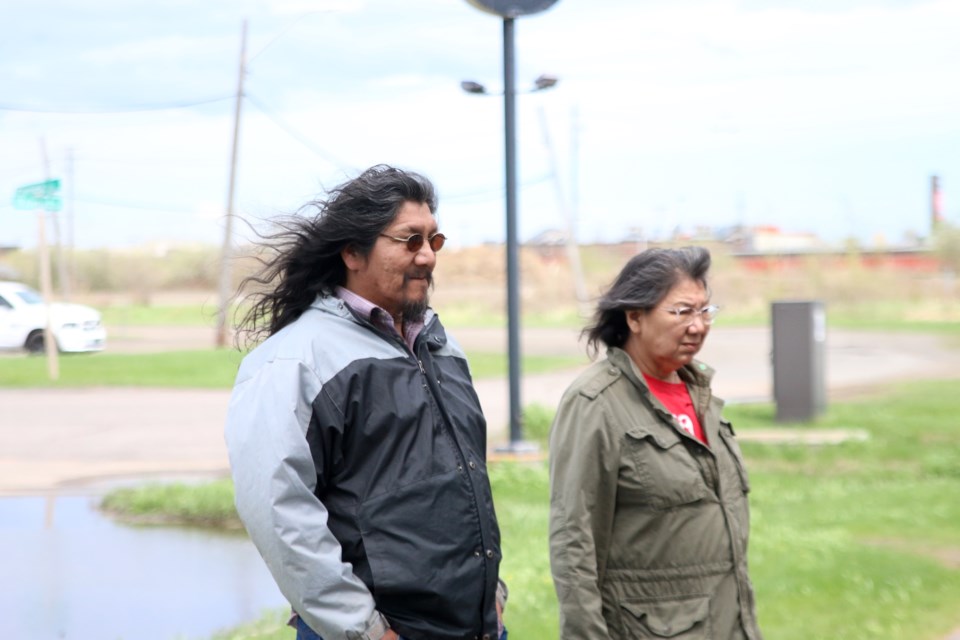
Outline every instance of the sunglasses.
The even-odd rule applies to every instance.
[[[405,243],[408,250],[414,253],[420,251],[424,244],[425,238],[423,234],[417,233],[405,238],[396,237],[381,233],[380,235],[396,242]],[[434,233],[426,238],[432,251],[437,253],[443,247],[446,239],[445,235],[441,233]]]

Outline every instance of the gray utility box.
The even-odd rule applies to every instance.
[[[822,413],[826,408],[825,369],[826,319],[823,303],[818,301],[781,301],[772,303],[772,354],[774,397],[776,404],[776,420],[782,422],[809,420]]]

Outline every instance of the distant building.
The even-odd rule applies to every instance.
[[[566,232],[558,229],[548,229],[539,233],[524,244],[535,249],[538,255],[546,259],[553,260],[563,260],[566,256],[566,241],[567,236]]]
[[[806,250],[733,252],[732,256],[740,265],[752,271],[766,272],[787,271],[806,268],[813,258],[821,268],[830,268],[835,266],[839,269],[848,268],[852,263],[866,270],[883,270],[888,269],[932,274],[940,271],[940,260],[930,247],[910,247],[908,248],[883,248],[846,250],[835,248],[821,248]]]
[[[778,227],[770,225],[762,225],[751,227],[736,227],[733,235],[725,240],[737,252],[775,253],[780,252],[807,251],[825,249],[827,245],[815,234],[807,232],[784,232]]]

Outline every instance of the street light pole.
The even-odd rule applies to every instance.
[[[506,450],[512,452],[524,452],[536,450],[536,446],[524,441],[522,431],[522,410],[520,384],[520,350],[519,337],[520,315],[519,282],[519,244],[517,238],[517,196],[518,192],[517,179],[516,123],[515,108],[517,91],[515,80],[513,18],[504,18],[504,102],[506,225],[507,299],[508,333],[509,411],[509,427],[510,443]],[[553,88],[559,80],[554,76],[543,74],[534,81],[533,87],[522,93],[531,93]],[[461,81],[461,88],[467,93],[485,95],[501,95],[489,93],[484,85],[472,80]]]
[[[519,256],[517,234],[517,189],[515,104],[516,100],[514,40],[514,17],[503,17],[503,67],[504,101],[505,165],[507,296],[509,400],[509,431],[511,448],[515,448],[523,441],[522,428],[522,407],[520,395],[520,346],[519,335],[520,313],[519,286]]]
[[[537,447],[524,442],[522,431],[522,409],[520,397],[520,352],[519,335],[520,313],[519,286],[519,262],[517,232],[517,184],[516,151],[514,21],[516,17],[541,12],[551,7],[558,0],[466,0],[481,11],[501,16],[503,25],[503,58],[505,161],[506,222],[508,347],[509,401],[509,428],[510,438],[509,451],[514,452],[528,451]],[[544,75],[537,79],[534,90],[542,90],[556,85],[556,78]],[[487,93],[482,85],[472,81],[461,82],[462,89],[470,93]]]
[[[535,446],[523,441],[522,432],[522,410],[520,386],[520,351],[519,336],[520,314],[519,283],[519,244],[517,238],[517,181],[516,121],[515,108],[517,94],[515,76],[514,53],[514,20],[506,17],[503,22],[504,36],[504,105],[506,222],[507,304],[508,328],[509,417],[510,451],[517,452],[535,450]],[[536,78],[532,87],[520,93],[534,93],[555,87],[558,81],[557,77],[547,74],[543,74]],[[460,86],[466,93],[484,95],[501,95],[488,92],[483,84],[473,80],[463,80]]]

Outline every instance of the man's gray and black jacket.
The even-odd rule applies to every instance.
[[[304,621],[326,640],[361,638],[383,615],[395,631],[410,640],[498,637],[495,599],[501,555],[499,534],[485,462],[487,428],[464,355],[431,311],[412,351],[399,339],[356,317],[340,299],[322,296],[297,320],[272,336],[243,359],[230,402],[226,434],[240,517],[283,593]]]

